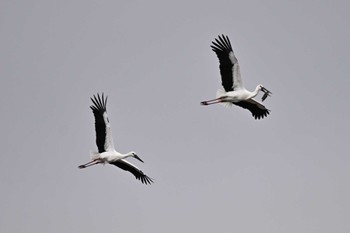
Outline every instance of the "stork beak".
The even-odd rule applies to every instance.
[[[134,154],[134,158],[136,158],[137,159],[143,163],[145,162],[141,159],[140,160],[140,156],[139,158],[136,154]]]
[[[269,95],[270,94],[272,94],[272,92],[271,92],[264,87],[262,87],[261,90],[265,93]]]

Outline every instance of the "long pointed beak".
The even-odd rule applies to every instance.
[[[134,158],[135,158],[142,162],[143,163],[145,162],[139,157],[135,154],[134,153]]]
[[[263,86],[261,90],[264,92],[264,93],[268,95],[272,94],[272,92],[271,92],[264,87]]]

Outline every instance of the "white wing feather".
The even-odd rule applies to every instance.
[[[106,127],[106,133],[105,146],[104,144],[105,151],[113,151],[115,150],[113,140],[112,134],[111,125],[108,118],[107,112],[104,112],[103,115],[104,120]]]
[[[235,56],[233,52],[230,52],[229,54],[229,58],[231,61],[233,65],[232,71],[233,79],[233,90],[240,90],[244,89],[244,88],[241,76],[239,62],[238,64],[238,60]]]

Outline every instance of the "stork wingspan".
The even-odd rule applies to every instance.
[[[249,99],[243,101],[232,103],[234,104],[241,107],[249,110],[252,114],[255,119],[262,119],[267,116],[270,112],[270,110],[266,109],[266,107],[257,101],[253,99]]]
[[[122,169],[130,172],[139,180],[143,183],[146,184],[150,184],[153,182],[152,178],[151,178],[146,175],[138,168],[134,165],[127,161],[123,159],[121,159],[111,163],[112,164]]]
[[[223,35],[218,37],[218,39],[215,39],[215,43],[213,40],[211,47],[216,54],[219,60],[220,65],[219,67],[222,80],[222,84],[226,92],[242,89],[243,85],[241,77],[239,64],[237,59],[234,54],[229,38]]]
[[[96,97],[95,94],[91,100],[93,103],[93,105],[89,107],[92,109],[95,119],[96,142],[98,149],[99,153],[103,153],[102,152],[114,150],[111,128],[108,118],[106,109],[107,99],[109,97],[104,98],[103,92],[101,98],[99,94],[98,93]]]

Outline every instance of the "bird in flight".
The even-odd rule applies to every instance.
[[[209,105],[219,103],[224,103],[230,106],[233,104],[249,110],[252,114],[255,119],[261,119],[267,116],[271,112],[263,104],[253,98],[261,91],[264,92],[262,99],[263,102],[272,93],[266,89],[263,85],[259,84],[253,92],[246,90],[243,84],[241,76],[239,64],[237,59],[234,54],[229,38],[223,35],[213,41],[211,47],[216,54],[219,60],[220,65],[219,66],[221,76],[222,84],[224,90],[219,90],[217,94],[217,98],[210,100],[201,102],[202,105]]]
[[[94,104],[90,107],[94,115],[95,119],[96,143],[98,148],[98,152],[91,152],[91,161],[85,164],[79,166],[80,169],[86,168],[93,165],[109,163],[129,172],[131,172],[136,178],[145,184],[150,184],[154,181],[142,172],[139,168],[127,161],[126,158],[131,157],[135,158],[142,162],[143,161],[136,153],[132,151],[128,153],[124,154],[117,152],[114,147],[112,135],[111,126],[107,114],[106,106],[107,104],[107,95],[104,99],[104,94],[100,95],[98,93],[96,97],[95,94],[91,100]]]

